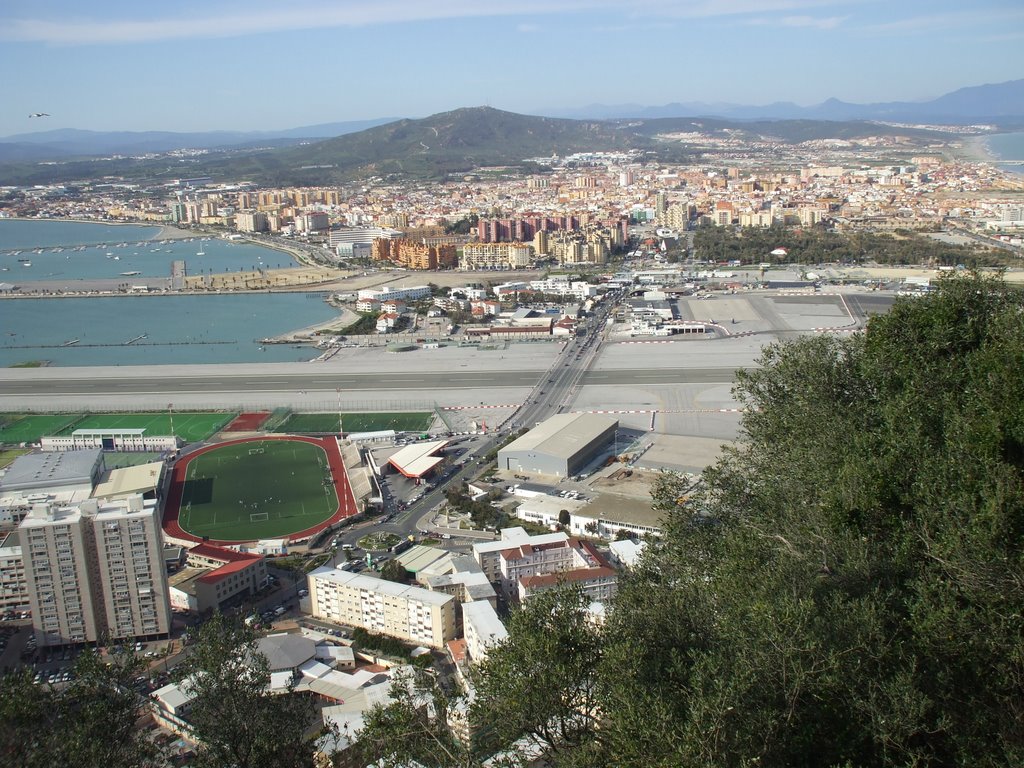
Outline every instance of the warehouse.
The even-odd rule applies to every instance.
[[[601,414],[558,414],[548,419],[498,452],[498,467],[503,470],[566,477],[576,474],[604,450],[612,439],[618,427],[618,421]]]

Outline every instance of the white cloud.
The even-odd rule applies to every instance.
[[[795,15],[793,16],[767,17],[760,17],[748,20],[745,24],[756,26],[771,26],[801,28],[835,29],[848,19],[848,16],[817,17],[806,15]]]
[[[355,27],[436,20],[504,16],[566,14],[603,11],[624,15],[624,22],[643,20],[723,17],[749,14],[788,13],[840,4],[849,6],[852,0],[829,0],[639,0],[623,5],[620,0],[495,0],[491,2],[476,0],[444,0],[438,3],[419,0],[338,0],[329,4],[320,0],[297,8],[257,2],[230,6],[213,2],[179,14],[164,17],[102,18],[98,15],[71,14],[48,18],[0,18],[0,40],[66,45],[121,44],[167,40],[226,38],[298,30]]]

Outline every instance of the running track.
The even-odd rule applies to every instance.
[[[313,527],[290,534],[287,538],[292,542],[301,541],[338,522],[344,518],[356,514],[357,508],[337,442],[334,437],[319,438],[282,435],[265,436],[232,440],[206,446],[178,459],[173,468],[170,488],[166,504],[164,505],[163,528],[166,534],[174,538],[202,542],[202,539],[182,529],[177,521],[189,462],[196,457],[224,446],[269,440],[289,440],[311,443],[323,449],[327,457],[339,502],[339,507],[329,519]],[[235,544],[240,542],[209,540],[214,544]]]

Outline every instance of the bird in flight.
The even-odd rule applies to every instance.
[[[47,113],[38,112],[36,113],[31,113],[28,118],[34,118],[51,116]]]

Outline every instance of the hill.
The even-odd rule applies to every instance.
[[[654,149],[654,143],[650,137],[615,122],[571,120],[523,115],[485,107],[453,110],[416,120],[405,119],[359,132],[295,148],[241,158],[231,158],[212,165],[211,170],[237,175],[255,173],[268,180],[287,180],[291,183],[308,183],[322,179],[343,180],[358,177],[389,177],[440,178],[451,174],[464,173],[480,166],[518,164],[525,159],[577,152],[640,149]]]

